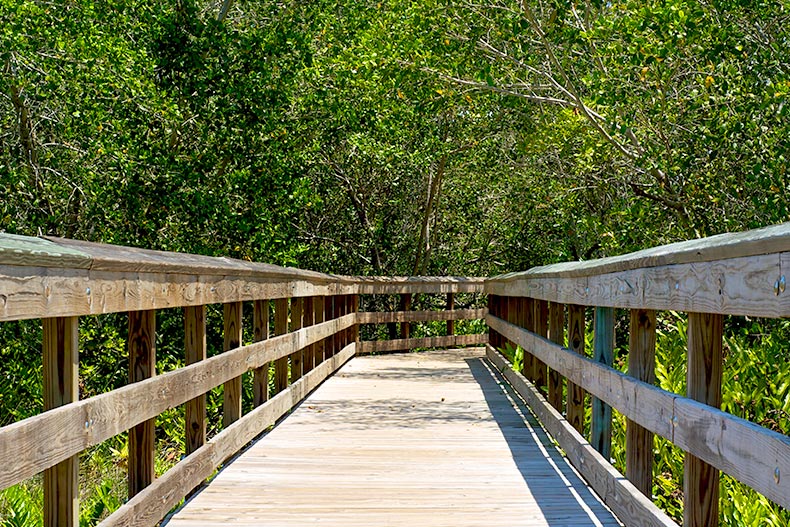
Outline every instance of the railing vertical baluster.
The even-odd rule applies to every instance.
[[[286,334],[288,331],[288,312],[289,302],[288,298],[279,298],[275,300],[275,323],[274,336]],[[275,361],[274,382],[274,388],[275,394],[279,393],[288,387],[288,356],[279,358]]]
[[[721,403],[723,317],[721,314],[688,313],[688,322],[687,397],[719,409]],[[684,462],[684,527],[698,527],[718,525],[719,497],[719,471],[696,457],[687,453]]]
[[[533,302],[534,309],[533,320],[534,333],[546,337],[548,333],[548,303],[544,300],[535,299]],[[535,385],[541,393],[546,394],[546,389],[548,384],[547,373],[547,365],[535,357],[533,361]]]
[[[303,327],[313,326],[315,318],[314,297],[304,297],[303,314]],[[303,350],[303,372],[306,373],[312,370],[315,366],[315,344],[311,344]]]
[[[189,306],[184,309],[185,343],[185,362],[187,366],[206,359],[207,354],[205,305]],[[206,398],[205,393],[187,402],[185,406],[185,454],[189,455],[205,444],[206,438]]]
[[[155,338],[156,326],[154,310],[128,312],[129,327],[128,336],[129,360],[129,382],[133,383],[147,379],[155,375]],[[150,419],[129,430],[128,443],[128,494],[130,498],[134,496],[153,482],[155,475],[154,471],[155,437],[155,419]]]
[[[323,296],[314,297],[314,323],[319,324],[325,321],[325,313],[326,299],[329,297]],[[322,338],[322,340],[314,344],[313,354],[314,352],[314,359],[313,363],[315,367],[325,360],[326,340]]]
[[[270,302],[266,299],[254,301],[253,325],[254,337],[254,342],[259,342],[269,338],[269,328]],[[253,403],[254,407],[259,406],[269,400],[269,376],[270,364],[268,362],[253,370]]]
[[[405,293],[401,294],[400,301],[400,311],[410,311],[412,304],[412,293]],[[400,322],[401,334],[401,338],[406,339],[410,338],[411,330],[411,326],[409,322]]]
[[[585,355],[585,309],[583,306],[568,304],[568,347],[573,351],[581,355]],[[584,408],[586,396],[584,389],[568,380],[567,384],[566,419],[579,433],[583,433],[584,425]]]
[[[78,379],[79,319],[74,317],[43,318],[43,382],[44,410],[49,410],[79,400]],[[75,455],[44,471],[44,526],[49,527],[75,527],[79,525],[79,456]]]
[[[523,327],[529,331],[534,331],[534,299],[527,297],[522,298],[523,320]],[[532,353],[528,350],[524,348],[523,359],[523,367],[522,372],[525,377],[534,383],[535,381],[535,359]]]
[[[304,300],[302,297],[292,298],[291,305],[291,324],[290,322],[291,331],[295,331],[303,327],[303,314]],[[292,384],[302,377],[303,363],[303,358],[304,350],[299,349],[291,355],[291,363],[290,378]]]
[[[232,302],[223,305],[224,337],[223,351],[227,351],[240,347],[242,340],[242,302]],[[223,428],[226,428],[241,417],[242,409],[242,377],[237,377],[224,383],[223,388]]]
[[[447,311],[455,311],[455,297],[454,293],[447,293],[446,308]],[[455,320],[447,320],[446,327],[446,335],[450,336],[455,334]]]
[[[650,384],[655,383],[656,312],[652,310],[634,309],[630,311],[630,324],[628,374],[633,377]],[[626,476],[647,498],[652,496],[653,475],[652,471],[654,439],[654,434],[627,418],[626,423]]]
[[[354,324],[352,331],[352,340],[355,342],[357,351],[359,350],[360,336],[360,324]],[[359,313],[359,308],[360,297],[358,294],[354,294],[351,298],[351,313]]]
[[[611,367],[613,363],[614,341],[614,309],[609,307],[596,307],[594,319],[594,348],[593,352],[594,360]],[[606,460],[610,459],[611,451],[612,410],[610,406],[594,396],[592,400],[591,444]]]
[[[326,296],[326,320],[328,321],[337,318],[337,314],[339,309],[339,301],[337,295]],[[326,339],[325,358],[329,358],[335,355],[337,351],[337,340],[336,335],[333,334]]]
[[[565,342],[564,325],[564,305],[552,301],[549,305],[549,337],[553,342],[564,346]],[[548,399],[551,405],[556,409],[561,412],[563,407],[563,378],[559,372],[550,369],[548,383]]]
[[[489,314],[493,316],[498,316],[497,295],[489,294],[487,297],[487,306]],[[489,343],[493,348],[497,349],[500,347],[498,341],[499,334],[496,331],[489,327]]]

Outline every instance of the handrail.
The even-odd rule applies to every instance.
[[[142,478],[129,503],[104,523],[110,525],[138,522],[151,524],[235,451],[271,424],[354,354],[394,351],[418,347],[488,344],[488,357],[502,369],[507,365],[497,350],[509,342],[525,349],[522,372],[506,372],[514,386],[546,420],[570,458],[627,525],[671,525],[638,491],[651,495],[653,433],[663,436],[687,452],[684,525],[694,527],[717,521],[718,470],[726,472],[782,506],[790,506],[790,438],[720,411],[723,315],[779,317],[790,316],[784,269],[790,268],[790,223],[764,229],[673,244],[612,258],[552,265],[490,278],[440,277],[364,277],[340,276],[229,259],[153,251],[52,238],[30,238],[0,234],[0,321],[41,318],[44,326],[46,412],[0,429],[0,458],[10,461],[0,468],[0,489],[46,469],[51,486],[47,498],[47,525],[74,525],[73,497],[76,483],[76,454],[127,428],[138,446],[152,436],[152,419],[167,407],[186,403],[197,430],[206,427],[199,400],[213,387],[225,385],[225,430],[209,442],[199,432],[184,461],[154,482],[152,453],[145,445],[139,460],[130,450],[130,463]],[[78,317],[113,312],[130,312],[130,358],[139,366],[135,384],[90,399],[75,401]],[[656,314],[660,309],[689,313],[688,396],[673,394],[653,386]],[[183,368],[153,378],[153,309],[184,307],[187,320],[185,348],[193,359]],[[225,304],[225,353],[205,359],[205,304]],[[614,308],[631,310],[629,374],[613,369]],[[609,464],[612,407],[627,417],[627,483]],[[359,312],[360,295],[401,295],[401,306],[393,313]],[[400,339],[362,342],[358,336],[360,324],[400,324]],[[413,293],[447,294],[447,311],[415,311],[410,308]],[[241,417],[241,373],[255,371],[255,411]],[[254,301],[255,344],[241,346],[241,305],[245,301]],[[455,293],[487,293],[488,309],[454,309]],[[486,318],[489,335],[456,335],[454,321]],[[447,324],[446,334],[415,337],[410,331],[413,323],[441,321]],[[585,352],[586,305],[595,310],[593,358]],[[592,429],[588,444],[581,438],[587,393],[592,394]],[[275,336],[269,339],[269,300],[275,304]],[[274,363],[275,397],[268,401],[268,373]],[[167,499],[151,509],[149,501],[162,498],[159,488]],[[599,453],[590,461],[589,448]],[[182,481],[180,473],[194,475]]]
[[[488,335],[455,335],[455,320],[483,319],[486,309],[454,309],[454,294],[483,292],[484,279],[457,277],[346,277],[237,260],[115,246],[55,238],[33,238],[0,234],[0,321],[41,319],[43,328],[45,412],[0,428],[0,490],[44,472],[45,525],[77,526],[79,452],[129,430],[129,501],[101,523],[105,525],[156,525],[163,515],[210,475],[222,463],[279,419],[319,384],[356,354],[424,347],[442,347],[485,343]],[[113,312],[129,313],[129,383],[122,388],[78,401],[79,317]],[[186,404],[186,457],[159,478],[154,477],[154,420],[163,410]],[[156,309],[184,307],[186,366],[154,377]],[[360,324],[400,323],[402,335],[409,336],[412,323],[446,321],[446,336],[360,342]],[[223,303],[224,352],[207,359],[205,305]],[[205,393],[223,385],[223,431],[207,441]],[[395,313],[359,312],[361,295],[400,295],[410,301]],[[448,311],[411,311],[410,300],[413,293],[446,294]],[[242,416],[242,374],[253,371],[254,410]],[[242,304],[253,301],[253,344],[242,345]],[[272,363],[274,392],[269,400],[269,376]],[[274,308],[273,336],[269,327],[270,301]]]

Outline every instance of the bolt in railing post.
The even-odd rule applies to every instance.
[[[654,310],[632,309],[630,315],[628,375],[650,384],[654,384],[655,378],[656,315]],[[627,418],[626,423],[626,476],[645,496],[652,497],[653,476],[652,472],[654,439],[653,433]]]
[[[206,359],[207,355],[205,305],[184,307],[185,345],[185,364],[190,365]],[[185,454],[189,455],[205,444],[206,438],[206,398],[205,394],[188,401],[185,405]]]
[[[572,304],[568,306],[568,346],[571,350],[580,355],[585,355],[585,307]],[[579,433],[583,433],[584,425],[584,408],[586,396],[584,389],[568,380],[567,385],[566,419]]]
[[[49,410],[79,400],[78,382],[78,352],[79,340],[78,333],[79,323],[77,317],[43,318],[43,382],[44,410]],[[74,455],[44,471],[44,526],[49,527],[77,527],[79,523],[79,455]]]
[[[155,373],[155,335],[156,327],[154,310],[128,312],[129,329],[128,334],[129,362],[129,382],[133,383],[153,377]],[[155,438],[155,419],[150,419],[129,430],[128,441],[128,496],[131,498],[153,482],[155,475],[154,468]]]
[[[718,409],[721,404],[723,316],[719,314],[688,313],[687,397]],[[719,525],[719,471],[693,455],[686,453],[684,463],[684,527],[705,527]]]
[[[611,367],[613,363],[614,341],[614,309],[609,307],[596,307],[594,319],[594,360]],[[592,398],[591,444],[607,461],[611,458],[612,411],[611,407],[596,397]]]

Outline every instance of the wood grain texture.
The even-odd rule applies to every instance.
[[[518,281],[503,283],[492,281],[487,284],[487,291],[496,294],[522,295],[560,303],[632,309],[668,310],[768,317],[776,318],[790,315],[790,294],[774,294],[774,285],[782,273],[781,261],[790,258],[784,253],[697,263],[671,265],[574,278],[524,278]]]
[[[14,265],[27,266],[34,265],[38,267],[62,267],[80,269],[86,269],[90,267],[92,261],[91,256],[81,251],[59,245],[45,239],[4,233],[0,233],[0,265]]]
[[[269,300],[256,300],[253,305],[253,342],[259,342],[269,338],[269,328],[270,306]],[[266,363],[261,366],[253,369],[253,406],[257,407],[266,402],[269,398],[269,376],[270,364]]]
[[[585,356],[585,329],[586,327],[584,307],[577,305],[568,305],[568,348],[580,356]],[[566,413],[568,422],[580,433],[583,433],[584,427],[584,413],[586,394],[583,388],[569,379],[567,385],[567,390]],[[567,376],[563,371],[562,373]]]
[[[628,371],[629,376],[649,384],[655,384],[656,312],[651,310],[631,310],[630,315]],[[651,497],[653,485],[653,460],[654,436],[652,432],[627,418],[626,423],[626,474],[629,480],[646,496]]]
[[[79,319],[75,317],[43,319],[43,388],[44,410],[50,410],[77,401],[79,397],[78,373],[79,369]],[[79,456],[74,455],[46,470],[43,477],[44,501],[44,527],[77,527],[79,523]]]
[[[413,322],[471,320],[480,319],[484,318],[487,312],[486,308],[475,309],[444,311],[435,310],[429,311],[408,311],[386,312],[360,312],[359,317],[360,323],[367,324],[380,324],[396,322]]]
[[[564,305],[553,302],[549,304],[549,337],[554,343],[565,346],[565,328]],[[549,375],[548,398],[549,402],[556,410],[561,412],[564,407],[563,395],[564,387],[564,379],[557,370],[549,369]]]
[[[488,340],[488,334],[472,334],[470,335],[458,335],[431,337],[378,341],[362,341],[358,352],[360,355],[374,353],[401,351],[419,348],[446,347],[473,345],[485,344]]]
[[[722,397],[721,390],[723,357],[722,353],[723,331],[723,316],[698,313],[688,313],[687,398],[718,408],[721,404]],[[684,461],[684,527],[705,527],[719,524],[719,470],[690,453],[686,453]]]
[[[227,352],[240,347],[242,340],[243,303],[239,302],[223,304],[223,351]],[[223,428],[227,427],[241,417],[242,409],[242,379],[240,375],[224,383],[223,390]]]
[[[596,525],[610,527],[619,524],[568,465],[521,400],[476,349],[355,358],[317,390],[298,409],[218,475],[209,487],[172,517],[167,527],[250,525],[351,527],[387,525],[391,527],[438,526],[468,527],[495,526],[519,527]]]
[[[291,302],[291,315],[290,326],[291,332],[302,328],[303,324],[304,298],[294,298]],[[297,350],[290,358],[291,365],[290,372],[290,382],[293,383],[297,381],[302,375],[303,369],[303,358],[304,350]]]
[[[315,324],[319,324],[325,321],[326,297],[314,297],[314,320]],[[314,357],[313,362],[315,367],[316,366],[321,363],[325,358],[326,341],[322,340],[315,343],[313,347]]]
[[[512,369],[506,359],[488,345],[487,356],[504,375],[514,388],[524,399],[543,425],[563,450],[571,463],[624,524],[629,527],[677,527],[677,524],[655,505],[609,464],[608,459],[603,458],[563,416],[549,404],[527,379]]]
[[[215,436],[202,448],[173,467],[148,488],[130,500],[98,525],[104,527],[156,526],[167,512],[197,485],[212,475],[214,470],[289,411],[329,376],[355,355],[354,345],[350,345],[336,356],[317,367],[298,381]],[[223,526],[230,518],[222,518]]]
[[[0,428],[0,459],[5,460],[0,466],[0,490],[31,477],[49,467],[159,414],[168,409],[186,402],[245,372],[282,357],[349,327],[355,323],[355,315],[341,318],[242,347],[207,359],[198,363],[171,371],[156,377],[125,386],[119,389],[67,405]],[[41,437],[49,438],[46,442],[40,441]]]
[[[314,297],[304,297],[303,312],[303,326],[308,327],[313,325],[315,321],[315,314]],[[303,372],[308,372],[315,367],[315,344],[311,344],[302,351],[303,365]]]
[[[615,328],[614,309],[597,307],[594,312],[594,338],[593,361],[612,367],[614,358]],[[610,406],[594,396],[591,403],[591,444],[605,459],[609,459],[611,455],[612,411]]]
[[[129,383],[140,382],[155,376],[156,357],[155,352],[156,326],[155,310],[132,312],[128,314],[129,327],[128,336],[129,362]],[[152,483],[155,477],[154,465],[155,449],[155,419],[151,418],[144,421],[129,430],[128,441],[128,493],[130,498]]]
[[[275,336],[286,334],[288,332],[289,302],[289,298],[277,298],[274,303],[275,312],[274,317],[275,326],[274,331]],[[289,375],[288,371],[289,367],[289,358],[286,356],[280,358],[275,361],[274,370],[274,393],[277,394],[284,390],[288,385]]]
[[[191,306],[184,309],[185,339],[185,362],[187,366],[197,363],[207,358],[206,324],[206,317],[205,306]],[[205,444],[206,438],[206,394],[201,394],[186,403],[185,412],[185,454],[189,455]]]

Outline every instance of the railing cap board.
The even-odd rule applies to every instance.
[[[66,267],[80,269],[89,269],[92,261],[91,256],[75,248],[62,246],[52,241],[46,239],[0,233],[0,265],[28,265],[40,267]]]
[[[505,282],[533,278],[569,278],[584,277],[616,272],[678,264],[694,263],[760,255],[790,251],[790,222],[759,229],[735,233],[729,233],[655,247],[623,255],[578,262],[566,262],[531,268],[527,271],[503,274],[489,279],[489,282]]]

